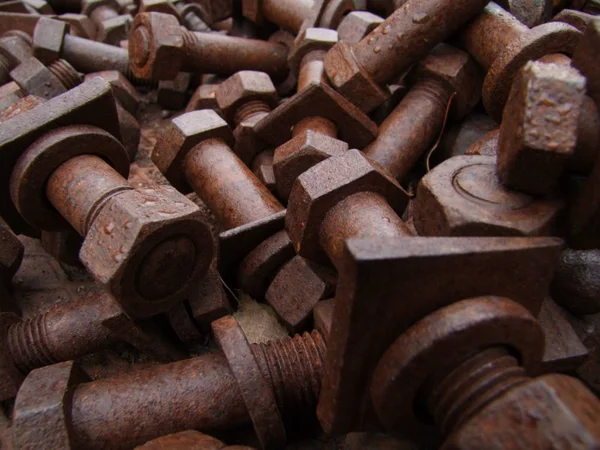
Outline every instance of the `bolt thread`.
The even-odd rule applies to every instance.
[[[136,77],[133,73],[132,69],[128,66],[123,72],[123,75],[133,84],[138,87],[145,87],[149,89],[156,89],[158,86],[158,81],[154,80],[144,79]]]
[[[63,59],[59,59],[48,66],[48,68],[53,75],[57,78],[66,89],[71,89],[78,85],[82,83],[82,79],[79,73],[75,70],[73,66]]]
[[[183,41],[183,46],[184,50],[190,49],[195,46],[198,45],[199,41],[197,36],[193,32],[186,29],[183,29],[182,37]]]
[[[211,32],[211,29],[197,14],[192,11],[187,11],[183,16],[183,21],[186,27],[190,30],[194,32]]]
[[[428,407],[440,429],[446,436],[488,404],[510,389],[527,380],[524,368],[519,365],[517,359],[508,353],[507,349],[500,347],[495,347],[483,351],[469,358],[449,373],[443,374],[437,379],[441,382],[434,385],[427,398]]]
[[[304,411],[315,407],[320,391],[326,348],[322,337],[317,330],[278,341],[274,341],[264,344],[253,344],[252,348],[264,377],[269,381],[275,393],[278,406],[283,413],[295,413]]]
[[[234,115],[234,121],[236,126],[245,120],[249,119],[254,116],[258,114],[267,114],[271,111],[271,107],[265,102],[261,100],[254,100],[246,102],[237,109]]]
[[[8,350],[12,356],[15,366],[20,370],[25,373],[36,368],[56,363],[61,361],[53,353],[50,348],[46,326],[46,320],[47,314],[43,314],[30,319],[21,321],[11,326],[8,332],[7,341]]]

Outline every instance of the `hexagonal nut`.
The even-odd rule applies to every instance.
[[[479,411],[458,428],[445,442],[444,448],[465,450],[510,448],[516,450],[538,448],[576,448],[597,448],[600,444],[600,402],[579,380],[565,375],[552,374],[540,377],[521,384],[502,395]]]
[[[326,55],[324,61],[325,70],[329,80],[336,89],[340,93],[364,112],[370,112],[386,100],[390,95],[389,91],[381,87],[361,68],[354,55],[348,43],[344,42],[338,42]]]
[[[382,195],[394,210],[401,216],[408,201],[408,197],[397,182],[359,150],[348,150],[341,156],[326,159],[299,176],[293,186],[289,199],[286,217],[286,229],[297,253],[312,261],[326,260],[320,247],[319,240],[320,227],[326,215],[337,203],[351,195],[362,192],[373,192]]]
[[[305,55],[313,51],[323,51],[325,52],[332,48],[338,41],[338,33],[334,30],[323,28],[307,28],[298,36],[290,53],[288,59],[291,69],[295,74],[299,73],[301,62]]]
[[[15,448],[52,448],[71,449],[71,444],[70,440],[71,426],[69,414],[71,410],[71,398],[70,391],[75,385],[89,380],[72,360],[33,370],[25,379],[16,397],[13,413],[14,444]]]
[[[430,77],[448,83],[457,95],[452,99],[451,112],[456,120],[462,120],[481,99],[481,90],[483,79],[481,71],[469,54],[446,44],[438,44],[418,65],[417,76],[424,78]]]
[[[121,105],[125,109],[131,114],[135,116],[140,102],[141,98],[137,90],[125,76],[120,71],[112,70],[107,71],[96,72],[85,75],[84,81],[88,81],[96,77],[100,77],[110,84],[113,93],[116,99]]]
[[[219,85],[215,84],[202,84],[195,91],[189,101],[185,109],[185,112],[189,112],[197,110],[209,109],[214,110],[222,116],[216,98],[216,92]]]
[[[504,112],[500,130],[498,153],[498,174],[503,183],[511,188],[532,194],[547,194],[555,188],[567,162],[575,150],[578,135],[579,119],[585,94],[586,79],[574,68],[538,62],[528,62],[513,84]]]
[[[127,14],[104,20],[99,26],[97,31],[96,40],[110,45],[119,46],[121,41],[126,40],[133,20],[132,15]]]
[[[18,269],[22,261],[24,250],[23,244],[19,240],[15,234],[10,230],[6,224],[3,224],[0,218],[0,282],[6,283],[10,281]]]
[[[93,276],[100,282],[106,285],[126,313],[133,319],[146,318],[169,310],[173,305],[186,299],[197,287],[198,281],[204,277],[211,263],[214,251],[214,242],[209,228],[202,220],[202,214],[198,206],[170,186],[157,186],[138,190],[126,190],[110,198],[99,212],[86,235],[80,254],[80,259]]]
[[[90,18],[84,14],[64,13],[56,18],[67,23],[70,25],[70,34],[79,37],[92,40],[96,38],[97,32],[96,25],[92,22]]]
[[[289,141],[277,148],[274,153],[273,164],[273,169],[275,176],[278,194],[284,199],[288,198],[292,189],[293,184],[298,177],[312,167],[324,160],[331,157],[343,155],[349,148],[348,144],[335,138],[332,138],[321,133],[308,130],[296,136]]]
[[[59,59],[62,52],[63,42],[64,36],[69,32],[69,24],[61,21],[45,17],[41,17],[37,23],[34,30],[33,39],[34,56],[39,59],[42,63],[49,64]]]
[[[339,40],[351,43],[358,43],[367,35],[384,21],[383,18],[367,11],[354,11],[345,16],[337,29]]]
[[[561,255],[561,259],[553,280],[551,290],[552,298],[562,306],[577,316],[600,313],[600,250],[595,249],[589,250],[583,250],[565,249]]]
[[[117,10],[115,11],[120,11],[121,7],[119,3],[115,0],[82,0],[81,13],[89,17],[95,9],[102,6],[106,6],[110,8]]]
[[[20,86],[23,91],[29,95],[33,95],[48,100],[66,92],[68,89],[51,71],[51,70],[42,63],[36,57],[32,57],[27,60],[15,68],[10,74],[12,79]]]
[[[181,22],[181,16],[179,12],[172,2],[168,0],[140,0],[139,5],[139,13],[151,13],[149,12],[168,14],[176,18],[177,18],[178,22]]]
[[[533,236],[554,235],[557,220],[565,204],[561,197],[534,198],[529,195],[506,189],[497,176],[494,157],[473,155],[475,156],[458,156],[450,158],[437,166],[423,177],[419,184],[413,211],[413,223],[420,236]]]
[[[266,73],[255,71],[240,71],[227,79],[219,85],[216,91],[216,99],[219,106],[225,115],[226,119],[230,123],[238,122],[235,119],[237,111],[250,102],[260,101],[265,103],[271,108],[275,108],[278,103],[278,98],[275,87],[270,78]]]
[[[173,186],[182,191],[189,191],[185,177],[183,165],[186,156],[192,148],[207,139],[223,139],[228,145],[233,145],[233,137],[230,129],[225,121],[215,112],[211,110],[203,110],[186,113],[173,119],[164,126],[162,134],[158,137],[152,158],[159,170],[163,173]]]
[[[174,79],[180,71],[183,55],[183,32],[177,19],[171,15],[158,13],[140,13],[135,16],[128,41],[128,46],[130,58],[130,66],[135,76],[142,79],[167,80]]]
[[[264,149],[267,145],[256,133],[255,128],[262,116],[258,116],[243,121],[237,125],[233,132],[235,143],[233,148],[234,152],[246,165],[250,166],[250,165],[258,153]]]

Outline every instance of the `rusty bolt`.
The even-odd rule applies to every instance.
[[[254,158],[264,147],[264,142],[256,135],[255,127],[258,122],[277,106],[278,100],[276,89],[267,73],[252,71],[239,71],[219,85],[216,91],[216,100],[227,121],[235,127],[234,132],[235,144],[233,149],[236,154],[246,165],[250,165]]]
[[[80,254],[80,259],[97,280],[108,286],[128,314],[134,317],[147,317],[166,310],[183,299],[207,270],[213,253],[213,244],[208,227],[201,221],[198,207],[168,186],[135,190],[126,181],[130,160],[115,136],[99,127],[75,124],[87,118],[79,112],[86,106],[94,108],[94,114],[102,116],[103,126],[118,132],[116,112],[109,85],[98,79],[94,79],[10,120],[11,133],[6,133],[0,146],[5,153],[18,152],[19,157],[13,161],[10,190],[16,208],[27,222],[44,230],[61,230],[69,223],[85,238]],[[90,148],[104,159],[88,154]],[[52,127],[53,122],[63,125]]]
[[[192,2],[178,1],[175,2],[175,6],[181,17],[181,21],[190,31],[197,32],[213,32],[207,22],[209,19],[209,15],[201,3]]]
[[[51,442],[61,448],[130,448],[160,436],[189,429],[204,430],[229,428],[252,422],[263,448],[277,448],[286,441],[281,415],[311,411],[319,394],[325,346],[318,332],[263,344],[249,344],[234,318],[229,316],[213,323],[213,329],[223,351],[102,380],[77,385],[76,368],[71,361],[32,371],[25,380],[17,396],[14,412],[15,442],[17,447],[24,448]],[[40,426],[39,422],[52,423],[52,427]]]
[[[254,448],[243,446],[228,446],[217,439],[194,430],[187,430],[181,432],[175,433],[155,439],[135,448],[135,450],[255,450]]]
[[[475,0],[462,0],[458,2],[449,2],[410,0],[397,10],[357,44],[349,44],[342,41],[329,51],[325,59],[325,69],[332,84],[339,92],[364,111],[369,112],[384,101],[389,96],[384,87],[410,68],[414,63],[480,11],[487,2]]]
[[[395,178],[402,181],[418,160],[436,141],[444,125],[447,110],[450,100],[454,118],[460,120],[479,102],[481,80],[478,69],[468,54],[445,44],[439,44],[417,67],[416,82],[394,110],[381,124],[377,138],[365,149],[365,153],[389,172]]]
[[[473,113],[468,116],[460,123],[449,127],[445,130],[438,147],[432,155],[431,159],[434,165],[441,163],[442,161],[451,157],[463,155],[472,145],[489,132],[498,128],[498,124],[487,115],[483,114]]]
[[[551,17],[553,9],[553,0],[499,0],[497,3],[512,14],[521,22],[530,28],[547,22]]]
[[[563,206],[562,197],[555,195],[539,198],[505,188],[500,181],[496,172],[496,160],[493,156],[455,156],[437,166],[420,180],[413,212],[413,222],[420,236],[529,236],[552,235],[555,231],[558,218]]]
[[[157,97],[157,103],[164,108],[173,110],[182,109],[185,105],[188,97],[187,93],[191,83],[191,76],[189,73],[181,72],[172,80],[163,80],[158,82]]]
[[[325,253],[335,265],[341,254],[344,241],[353,236],[410,236],[411,234],[400,217],[407,203],[407,198],[398,183],[360,152],[356,150],[349,150],[341,156],[330,158],[316,165],[298,177],[292,189],[289,200],[286,218],[286,229],[297,253],[314,262],[328,261],[322,257]]]
[[[354,11],[347,15],[340,24],[337,29],[339,40],[349,43],[354,44],[359,42],[367,35],[383,22],[383,18],[367,11]]]
[[[579,250],[567,249],[563,252],[552,286],[552,294],[554,299],[564,307],[576,315],[593,314],[600,312],[600,278],[598,269],[600,265],[600,251],[595,249],[589,250]]]
[[[135,116],[137,112],[141,99],[140,95],[135,88],[122,73],[116,70],[108,70],[87,74],[84,79],[86,81],[93,79],[91,78],[99,77],[109,83],[116,100],[131,114]]]
[[[95,25],[97,29],[96,40],[102,42],[112,45],[119,45],[120,41],[126,39],[128,31],[132,18],[129,14],[120,15],[121,5],[115,0],[83,0],[81,12],[89,17]]]
[[[265,72],[274,77],[284,77],[287,71],[287,50],[283,45],[261,41],[225,36],[218,33],[194,33],[181,28],[176,18],[170,15],[158,13],[142,13],[135,17],[129,37],[129,50],[131,57],[131,67],[135,75],[144,79],[173,79],[180,71],[191,72],[201,72],[228,75],[241,70],[255,70]]]
[[[572,54],[581,35],[579,31],[567,24],[552,22],[540,25],[530,29],[509,13],[491,1],[484,9],[460,34],[460,39],[464,47],[487,72],[483,86],[482,97],[487,112],[496,120],[500,120],[513,80],[523,66],[530,60],[536,60],[548,54],[559,53]]]
[[[272,193],[276,193],[277,190],[275,182],[275,177],[273,167],[273,162],[274,150],[266,150],[259,153],[252,161],[251,168],[254,173],[257,177]]]
[[[0,37],[0,84],[8,83],[10,80],[9,72],[30,57],[32,53],[31,47],[31,43],[19,36],[5,36]]]
[[[218,84],[201,84],[196,90],[190,99],[185,109],[185,112],[190,112],[196,110],[210,109],[220,113],[218,104],[216,100],[216,92],[218,88]]]
[[[67,61],[60,59],[46,66],[34,57],[30,57],[10,72],[11,78],[17,83],[26,95],[34,95],[46,100],[57,96],[80,84],[83,81],[80,75]]]
[[[69,24],[70,28],[70,34],[87,39],[95,39],[97,32],[96,25],[92,22],[90,18],[84,14],[66,13],[58,16],[58,19],[65,22]]]
[[[585,78],[579,74],[577,70],[568,67],[538,62],[528,62],[514,82],[504,112],[501,126],[498,153],[498,175],[502,182],[510,188],[533,194],[547,194],[555,188],[568,160],[575,151],[580,115],[585,92]]]

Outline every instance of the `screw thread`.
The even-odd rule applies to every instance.
[[[313,408],[316,404],[320,390],[323,371],[326,347],[322,337],[317,330],[278,341],[274,341],[264,344],[253,344],[252,348],[263,375],[270,383],[275,393],[278,405],[282,413],[294,413]]]
[[[234,115],[234,121],[236,126],[245,120],[249,119],[254,116],[258,114],[267,114],[271,111],[271,107],[265,102],[261,100],[253,100],[245,103],[237,109]]]
[[[485,350],[466,360],[448,374],[440,374],[439,383],[433,385],[433,389],[429,391],[427,402],[429,410],[443,433],[447,435],[491,402],[507,391],[528,379],[523,367],[519,366],[517,359],[508,353],[507,349],[500,347],[496,347]]]
[[[186,29],[183,29],[182,37],[184,46],[183,47],[185,50],[190,49],[195,46],[198,45],[199,41],[197,36],[193,32]]]
[[[63,59],[59,59],[48,66],[49,71],[56,76],[66,89],[71,89],[78,85],[82,83],[82,79],[79,73],[75,70],[73,66]]]
[[[46,319],[48,314],[43,314],[30,319],[21,321],[11,326],[8,332],[7,341],[8,350],[12,356],[15,366],[20,370],[25,373],[36,368],[56,363],[61,361],[53,353],[49,344],[46,326]]]

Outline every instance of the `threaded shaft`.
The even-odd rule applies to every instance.
[[[56,358],[49,346],[46,324],[47,313],[27,320],[24,320],[11,326],[8,332],[7,341],[8,351],[12,356],[16,367],[23,372],[26,373],[36,368],[60,362],[60,359]]]
[[[186,11],[183,16],[183,21],[186,27],[190,30],[194,32],[211,32],[211,29],[197,14],[192,11]]]
[[[419,97],[426,99],[435,104],[440,111],[445,111],[451,94],[452,94],[451,89],[449,89],[449,85],[447,85],[434,78],[423,78],[410,89],[415,96],[417,92]]]
[[[255,100],[247,102],[238,108],[234,116],[234,121],[236,126],[245,120],[249,119],[254,116],[258,114],[267,114],[271,111],[271,107],[265,102],[261,100]]]
[[[73,67],[73,66],[63,59],[59,59],[48,66],[49,71],[56,76],[66,89],[71,89],[78,85],[82,83],[82,79],[80,75]]]
[[[253,344],[252,348],[264,377],[270,382],[275,393],[278,405],[282,413],[291,413],[300,412],[314,407],[320,391],[326,347],[322,337],[318,331],[314,330],[310,334],[296,335],[292,338],[289,337],[279,341],[275,341],[264,344]]]
[[[496,347],[481,352],[469,358],[445,376],[440,376],[441,381],[435,385],[428,395],[427,402],[429,409],[442,432],[447,435],[488,404],[510,389],[527,380],[524,368],[519,365],[517,359],[504,348]]]

